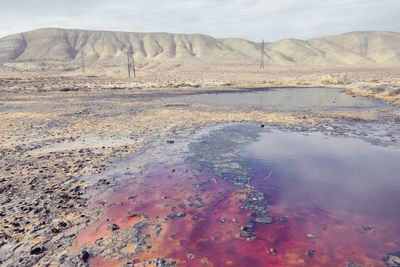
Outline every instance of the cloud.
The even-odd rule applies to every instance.
[[[370,30],[381,30],[400,31],[400,25],[397,14],[400,9],[400,2],[396,0],[327,0],[323,1],[317,0],[205,0],[138,0],[134,1],[124,0],[92,0],[80,1],[52,0],[32,1],[24,0],[3,2],[2,6],[2,16],[0,16],[0,36],[6,35],[37,28],[50,27],[151,32],[201,33],[217,37],[240,37],[258,41],[264,38],[270,42],[289,37],[305,39],[323,35],[335,34],[349,31]]]

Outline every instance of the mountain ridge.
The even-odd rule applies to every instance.
[[[185,65],[190,62],[211,63],[253,64],[259,62],[261,44],[241,38],[215,38],[202,34],[180,34],[159,32],[155,33],[126,32],[51,28],[44,28],[11,35],[0,38],[0,65],[11,66],[26,63],[39,65],[54,64],[62,66],[79,64],[82,51],[85,51],[85,59],[88,66],[95,64],[114,66],[126,58],[126,51],[133,49],[137,62],[144,64],[162,64],[170,62],[180,62]],[[359,31],[335,35],[331,35],[305,40],[290,38],[280,40],[276,42],[266,42],[264,51],[266,64],[275,65],[344,66],[387,65],[400,65],[400,33],[385,31]]]

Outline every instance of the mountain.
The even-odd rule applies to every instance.
[[[55,28],[45,28],[8,36],[0,38],[0,64],[11,67],[16,66],[28,68],[34,66],[62,66],[66,68],[78,68],[81,61],[81,51],[85,53],[85,64],[89,67],[94,65],[111,67],[121,65],[126,59],[126,52],[131,48],[135,53],[135,59],[140,67],[156,67],[162,64],[172,63],[178,66],[194,64],[255,64],[259,61],[261,44],[238,38],[216,39],[209,36],[198,34],[142,33],[59,29]],[[308,40],[286,39],[272,43],[266,43],[264,52],[266,64],[279,65],[341,66],[391,65],[400,65],[400,33],[392,32],[354,32],[312,39]]]

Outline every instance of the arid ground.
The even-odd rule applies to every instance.
[[[400,83],[400,71],[395,68],[357,69],[306,69],[298,67],[268,68],[264,71],[258,70],[243,72],[239,69],[228,72],[153,72],[139,73],[136,79],[96,77],[22,75],[11,72],[2,72],[0,82],[0,261],[3,266],[76,266],[88,264],[89,253],[75,248],[79,233],[101,216],[101,211],[89,204],[97,195],[112,190],[119,180],[104,180],[103,174],[113,163],[130,155],[145,151],[156,142],[166,143],[178,140],[182,132],[202,126],[224,122],[256,122],[260,124],[307,129],[354,123],[388,123],[399,124],[400,112],[396,107],[389,111],[373,110],[329,110],[275,111],[261,107],[236,108],[211,106],[199,104],[184,104],[170,103],[169,98],[178,95],[229,90],[244,90],[256,87],[318,87],[323,86],[347,89],[352,94],[376,97],[392,103],[399,103]],[[141,264],[149,266],[169,266],[169,261],[145,256]],[[89,176],[97,179],[81,179]],[[400,142],[394,135],[394,142]]]

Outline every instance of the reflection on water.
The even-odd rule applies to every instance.
[[[313,264],[321,264],[325,261],[330,266],[344,266],[345,260],[354,260],[365,266],[385,266],[380,257],[392,251],[400,250],[400,213],[400,150],[376,146],[357,139],[329,137],[319,133],[305,134],[272,130],[262,134],[259,140],[246,147],[244,154],[244,161],[252,170],[253,186],[269,196],[269,211],[277,216],[283,216],[294,222],[289,229],[274,229],[275,234],[286,236],[287,240],[277,240],[276,246],[285,246],[285,244],[298,242],[299,247],[303,246],[315,252]],[[304,242],[304,236],[308,233],[317,236],[313,242]],[[270,231],[264,227],[262,231]]]
[[[293,204],[307,202],[329,211],[361,212],[367,215],[382,216],[400,220],[400,207],[394,203],[400,203],[400,153],[399,149],[393,149],[372,145],[360,140],[352,139],[327,137],[319,133],[305,134],[277,131],[271,131],[262,135],[258,141],[251,144],[246,149],[247,164],[251,166],[259,176],[272,170],[272,177],[258,186],[274,198],[271,199],[278,204],[282,202]]]
[[[377,108],[390,107],[390,105],[375,99],[364,97],[354,97],[342,92],[344,90],[327,88],[284,88],[280,89],[269,89],[247,92],[198,94],[194,95],[178,97],[173,100],[174,102],[215,104],[222,105],[247,106],[261,106],[275,108],[307,109],[312,108]]]

